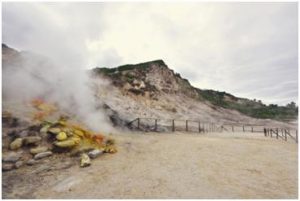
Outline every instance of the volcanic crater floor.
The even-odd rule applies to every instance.
[[[93,160],[91,166],[81,169],[75,159],[64,156],[53,156],[43,160],[49,160],[33,166],[27,166],[7,172],[2,172],[2,198],[96,198],[237,198],[298,198],[298,147],[295,142],[278,140],[264,137],[260,134],[246,133],[220,133],[196,134],[176,132],[177,133],[120,133],[111,135],[116,141],[118,150],[116,154],[103,155]]]

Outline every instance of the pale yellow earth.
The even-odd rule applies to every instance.
[[[71,168],[42,175],[43,182],[31,192],[29,197],[38,198],[280,198],[298,198],[298,163],[297,159],[298,145],[293,141],[284,141],[263,137],[263,134],[245,133],[194,134],[180,133],[135,133],[133,134],[115,134],[111,137],[117,140],[118,154],[107,154],[93,160],[91,167],[81,168],[77,165],[72,166]]]

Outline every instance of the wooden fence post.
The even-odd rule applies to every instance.
[[[155,131],[157,131],[157,119],[155,119]]]
[[[278,129],[278,128],[276,128],[276,139],[278,139],[278,134],[279,136]]]
[[[201,131],[200,121],[198,122],[199,134]]]
[[[186,120],[186,131],[188,131],[188,120]]]
[[[284,131],[285,136],[285,141],[287,141],[287,138],[286,129],[284,130],[285,132]]]
[[[272,139],[272,134],[273,130],[271,128],[270,130],[270,136]]]
[[[139,124],[137,126],[139,130],[140,128],[140,118],[138,118],[137,120],[137,124]]]
[[[172,131],[175,132],[175,120],[173,118],[172,123]]]

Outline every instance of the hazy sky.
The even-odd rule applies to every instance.
[[[188,79],[195,86],[202,89],[212,89],[229,92],[237,96],[253,99],[259,99],[266,103],[286,104],[291,101],[298,103],[298,38],[297,3],[202,3],[198,2],[190,3],[135,3],[2,3],[2,32],[3,42],[12,47],[21,50],[29,50],[46,55],[70,68],[74,67],[91,68],[97,66],[113,67],[124,64],[137,63],[158,59],[163,59],[169,67]]]

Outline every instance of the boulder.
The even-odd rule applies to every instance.
[[[48,147],[44,146],[38,146],[40,147],[31,148],[30,151],[31,154],[37,154],[42,152],[46,152],[48,149]]]
[[[53,153],[50,151],[45,151],[47,152],[42,152],[35,155],[34,158],[36,160],[37,160],[47,157],[51,156]]]
[[[81,158],[80,167],[86,167],[91,165],[91,161],[88,155],[84,153],[81,155]]]
[[[103,150],[95,149],[91,151],[88,153],[88,156],[93,159],[103,154],[105,152]]]
[[[29,137],[25,137],[24,140],[24,144],[27,145],[37,144],[43,139],[39,136],[27,136]]]
[[[18,149],[22,146],[23,140],[22,138],[16,138],[10,145],[10,149],[13,150],[17,150]]]
[[[7,162],[13,162],[13,163],[17,161],[21,158],[22,152],[8,152],[10,153],[3,154],[2,157],[2,161]]]

